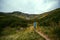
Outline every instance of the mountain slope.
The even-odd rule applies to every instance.
[[[48,15],[40,19],[39,18],[38,24],[40,28],[40,32],[41,31],[45,34],[49,36],[50,39],[51,37],[51,40],[60,40],[60,8],[57,9],[46,13],[48,13]]]
[[[16,29],[19,30],[22,27],[22,28],[25,28],[28,27],[28,23],[27,20],[13,16],[11,14],[7,14],[7,13],[0,13],[0,35],[7,35],[11,33],[12,34],[14,31],[11,31],[11,30],[10,31],[7,31],[7,30],[11,28],[14,28],[14,30]],[[4,30],[5,28],[8,28],[7,30]],[[7,31],[7,32],[4,32],[4,31]]]
[[[60,19],[60,8],[57,9],[46,13],[49,14],[45,17],[41,18],[39,23],[42,25],[42,24],[46,24],[48,27],[51,23],[52,22],[53,22],[57,24],[59,23]]]

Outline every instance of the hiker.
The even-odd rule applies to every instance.
[[[36,29],[36,22],[34,22],[34,29]]]

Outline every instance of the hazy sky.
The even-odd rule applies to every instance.
[[[59,6],[60,2],[60,0],[0,0],[0,12],[6,12],[19,11],[31,14],[37,14],[45,12],[58,8],[60,8],[60,4]]]

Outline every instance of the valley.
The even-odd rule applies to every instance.
[[[11,13],[4,13],[4,12],[0,12],[0,40],[48,40],[48,37],[50,40],[60,40],[60,8],[53,10],[49,12],[46,12],[41,14],[26,14],[26,13],[18,12],[17,10],[16,12],[11,12]],[[33,25],[34,22],[37,22],[37,26],[36,26],[36,29],[34,29],[34,25]],[[44,39],[47,38],[47,39]],[[44,37],[46,37],[44,38]],[[43,35],[43,36],[42,36]],[[45,36],[44,35],[45,35]],[[43,37],[44,36],[44,37]]]

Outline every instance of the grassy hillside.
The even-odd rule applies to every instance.
[[[24,26],[27,26],[27,22],[26,22],[27,20],[10,15],[9,14],[0,14],[0,26],[2,27],[2,26],[5,27],[5,26],[13,26],[14,28],[15,26],[21,26],[22,27],[23,26],[24,27]],[[23,25],[25,25],[23,26]]]
[[[39,24],[41,25],[45,25],[43,26],[47,25],[45,26],[51,26],[52,22],[54,25],[55,23],[58,24],[60,20],[60,9],[57,9],[50,12],[47,12],[47,14],[50,14],[45,17],[41,18]]]
[[[60,40],[60,8],[54,10],[46,13],[48,14],[48,15],[40,19],[39,20],[38,24],[39,24],[41,31],[48,35],[52,40]]]
[[[2,33],[1,32],[3,32],[4,28],[11,27],[11,28],[15,28],[19,29],[21,27],[25,28],[28,27],[28,23],[27,20],[13,16],[9,14],[1,13],[0,14],[0,33],[1,35],[5,34],[4,35],[6,34]]]

